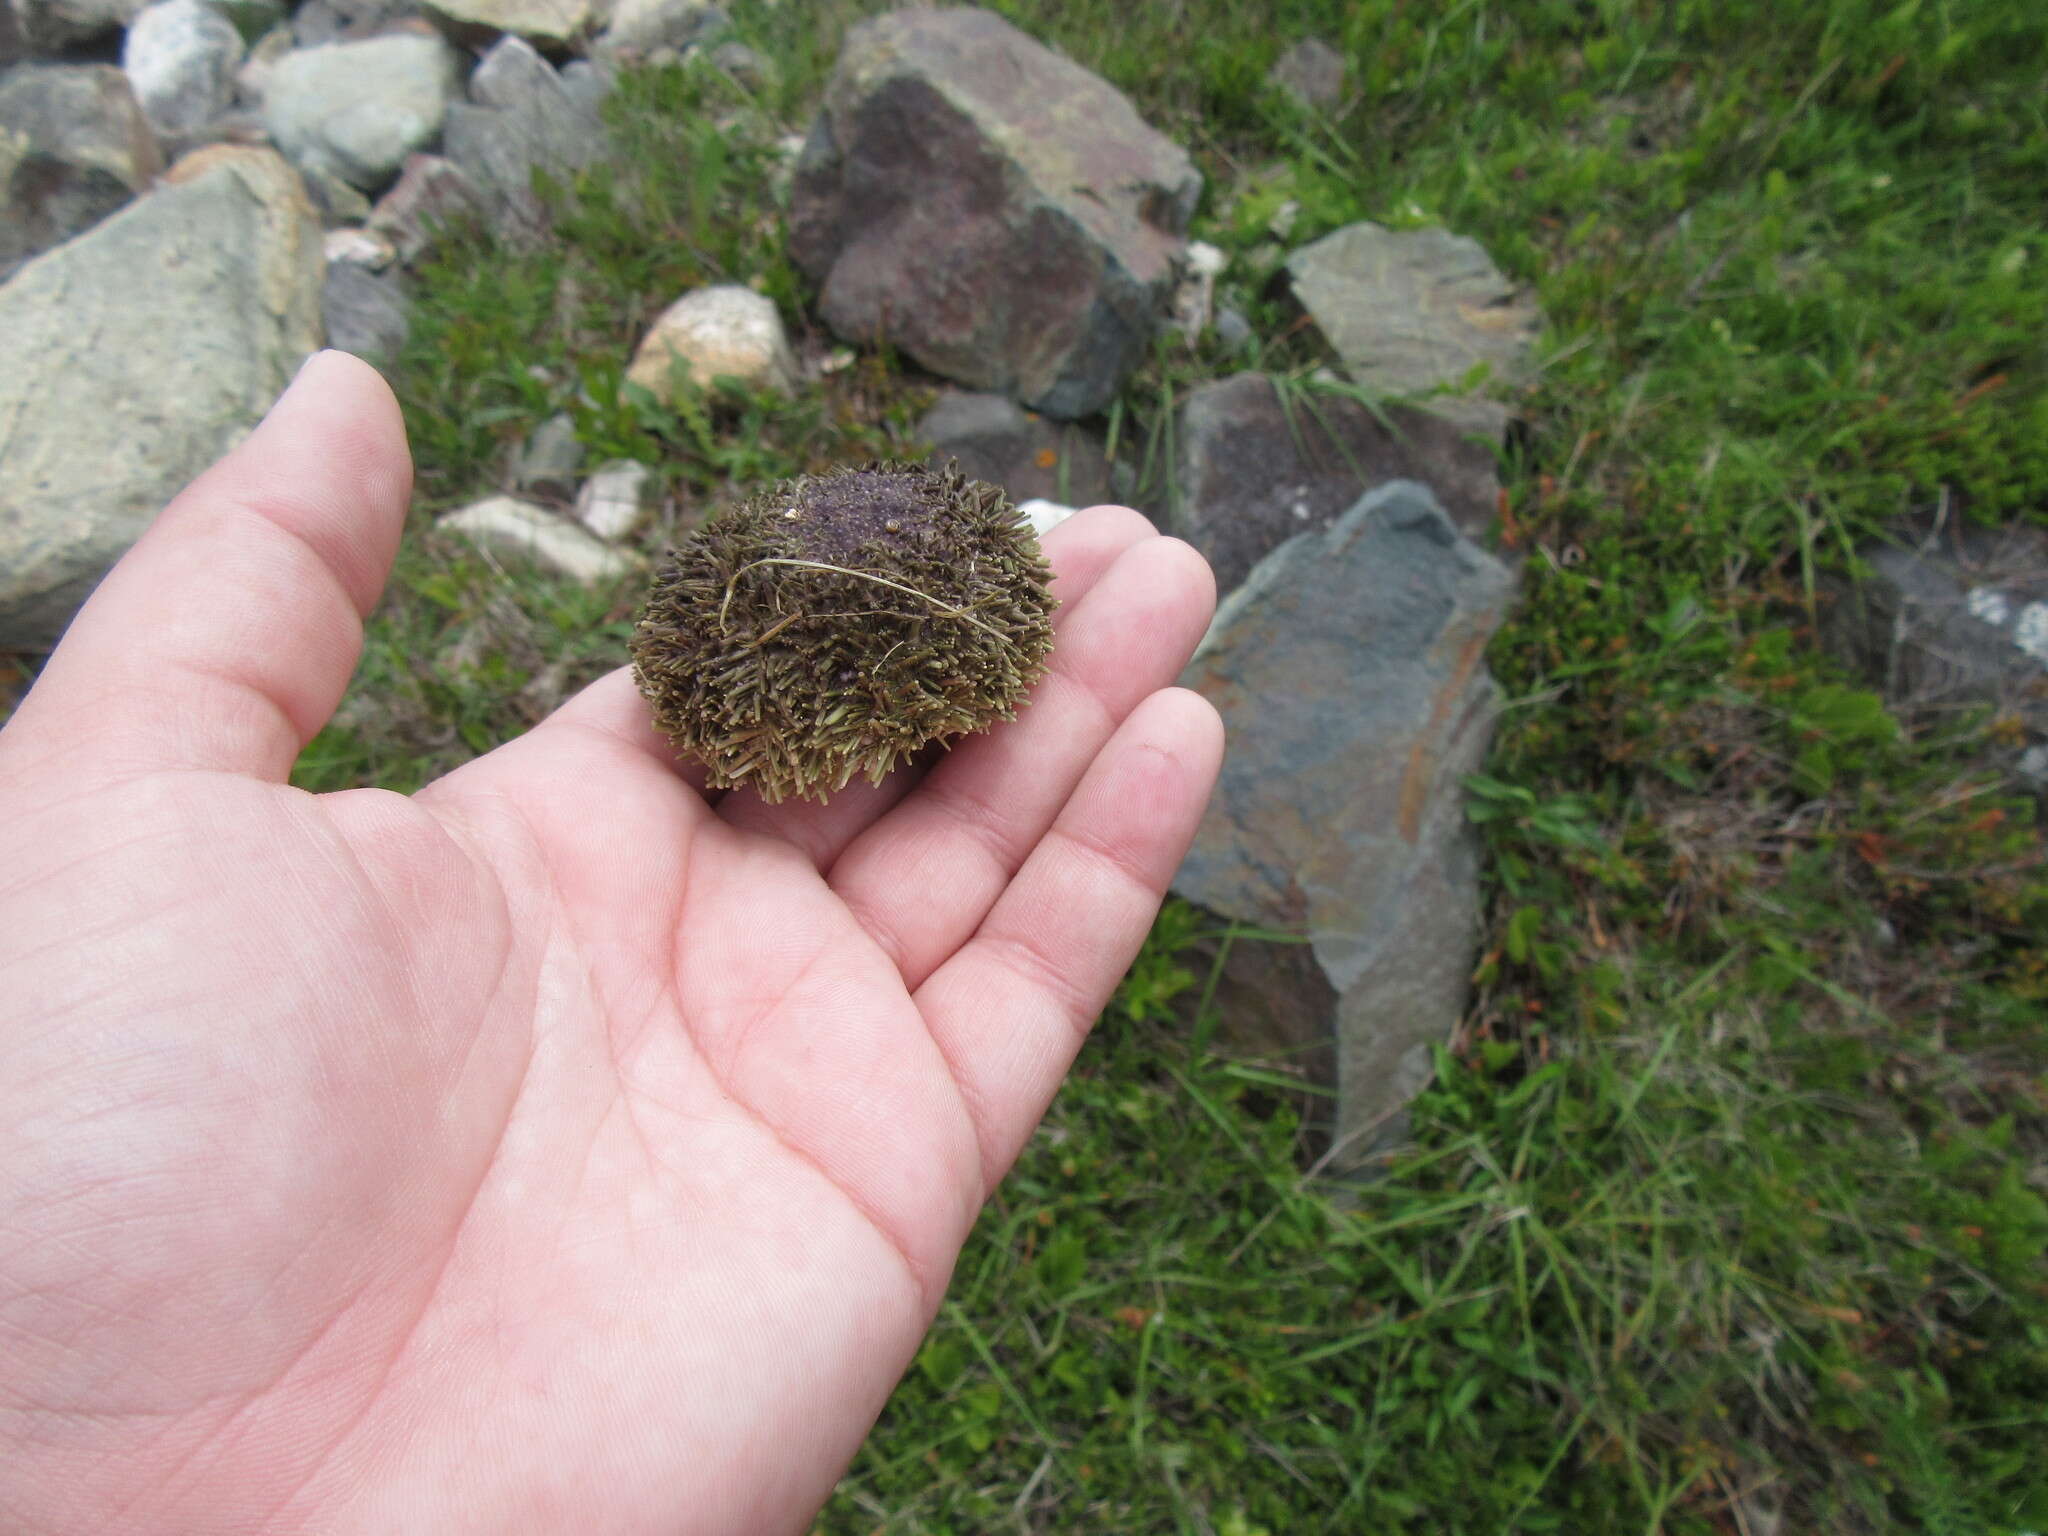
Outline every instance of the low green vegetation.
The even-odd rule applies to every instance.
[[[1527,433],[1504,463],[1503,543],[1526,560],[1525,602],[1490,656],[1510,702],[1473,806],[1490,850],[1488,935],[1471,1016],[1414,1113],[1414,1151],[1336,1204],[1308,1173],[1307,1094],[1293,1062],[1234,1060],[1213,1048],[1199,915],[1171,906],[1045,1126],[981,1222],[938,1326],[818,1526],[824,1533],[1818,1532],[2048,1530],[2048,888],[2037,809],[1999,770],[2013,721],[1895,713],[1817,644],[1859,546],[1937,508],[1978,521],[2048,518],[2048,27],[2033,0],[1532,0],[1522,3],[1007,0],[999,10],[1112,80],[1197,156],[1210,183],[1194,232],[1230,254],[1223,289],[1266,340],[1247,355],[1165,340],[1104,423],[1140,451],[1147,497],[1168,498],[1171,406],[1192,380],[1255,364],[1309,382],[1320,360],[1272,279],[1288,248],[1358,217],[1470,233],[1541,296],[1549,327]],[[700,66],[633,75],[615,99],[616,164],[563,194],[558,238],[531,251],[466,238],[427,270],[399,383],[420,464],[419,518],[349,701],[300,766],[301,783],[412,785],[506,738],[621,658],[637,590],[594,595],[509,572],[427,528],[432,513],[498,487],[516,440],[566,408],[593,457],[643,456],[666,477],[665,533],[769,476],[914,448],[909,430],[931,386],[869,348],[795,401],[690,397],[670,411],[620,387],[629,351],[659,307],[704,280],[753,281],[801,328],[807,291],[783,254],[777,189],[854,4],[732,0],[736,28],[777,70],[757,95]],[[1335,112],[1309,112],[1262,84],[1280,51],[1313,34],[1345,53],[1350,95]]]

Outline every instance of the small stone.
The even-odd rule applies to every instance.
[[[533,504],[500,495],[444,515],[435,526],[461,535],[502,556],[528,561],[548,571],[591,586],[620,581],[644,569],[644,562],[630,553],[611,547],[585,528]]]
[[[143,7],[144,0],[12,0],[11,6],[0,0],[0,12],[8,15],[15,25],[10,29],[0,28],[0,43],[4,43],[10,30],[21,55],[30,58],[64,53],[79,46],[96,43],[129,24]]]
[[[1236,308],[1227,305],[1217,308],[1213,325],[1213,332],[1219,345],[1228,350],[1235,351],[1244,349],[1255,340],[1255,333],[1248,319]]]
[[[1319,39],[1309,38],[1296,43],[1275,64],[1268,75],[1268,84],[1294,96],[1308,106],[1325,110],[1336,107],[1343,100],[1347,65],[1342,55]]]
[[[122,71],[103,65],[25,65],[0,75],[0,282],[30,258],[86,231],[147,187],[163,166],[156,140]]]
[[[643,59],[661,48],[687,49],[730,25],[728,17],[719,7],[696,0],[619,0],[595,49],[600,57],[637,57]]]
[[[577,471],[583,459],[584,449],[577,436],[574,420],[564,412],[546,419],[530,434],[517,455],[514,468],[514,482],[520,489],[547,496],[567,498],[574,490]]]
[[[467,175],[455,163],[438,156],[421,153],[407,157],[397,181],[378,201],[368,220],[369,230],[391,241],[398,262],[410,263],[420,255],[443,228],[480,212],[481,196]]]
[[[615,460],[602,465],[580,488],[575,504],[575,517],[590,531],[608,542],[626,539],[644,527],[653,513],[655,481],[651,467],[633,460]]]
[[[291,24],[296,43],[301,49],[324,46],[330,43],[360,41],[389,32],[400,23],[422,14],[414,0],[308,0],[296,10]]]
[[[1884,690],[1887,701],[1909,714],[1937,715],[1977,702],[2018,719],[2033,735],[2048,735],[2048,531],[2016,522],[1995,527],[1902,524],[1888,542],[1867,545],[1857,552],[1868,573],[1853,586],[1839,586],[1824,613],[1822,632],[1828,647],[1859,667]]]
[[[344,263],[360,266],[372,271],[380,271],[393,263],[396,254],[391,241],[380,233],[361,227],[345,227],[328,231],[323,246],[325,258],[329,264]]]
[[[293,50],[293,34],[289,26],[280,26],[265,34],[249,51],[234,77],[235,98],[241,105],[260,112],[270,76],[276,65]]]
[[[337,227],[363,224],[371,217],[372,205],[362,192],[326,168],[316,165],[299,168],[305,191],[327,227]]]
[[[1498,270],[1478,242],[1435,228],[1396,232],[1367,221],[1341,229],[1297,251],[1286,263],[1297,296],[1354,381],[1381,395],[1419,395],[1446,386],[1457,388],[1476,365],[1486,364],[1491,387],[1525,384],[1541,319],[1535,305]],[[1507,407],[1484,395],[1454,394],[1430,398],[1427,408],[1497,442],[1511,413]]]
[[[1040,498],[1031,498],[1017,505],[1017,511],[1030,525],[1035,535],[1041,538],[1077,512],[1077,508]]]
[[[1180,263],[1180,275],[1169,304],[1171,323],[1191,345],[1211,325],[1215,280],[1227,267],[1227,257],[1218,247],[1196,240],[1187,246]]]
[[[329,346],[350,353],[380,368],[387,367],[397,359],[409,334],[409,297],[397,273],[380,273],[349,261],[330,262],[322,290],[322,311]]]
[[[597,106],[612,79],[608,72],[571,72],[572,79],[559,74],[527,42],[506,36],[485,55],[470,83],[472,103],[451,106],[443,130],[443,153],[464,172],[477,191],[486,216],[508,237],[535,239],[547,229],[547,211],[533,185],[538,171],[560,183],[604,156],[610,143]]]
[[[231,22],[203,0],[160,0],[140,12],[129,26],[122,51],[122,65],[144,114],[160,134],[185,136],[203,128],[228,107],[233,97],[235,72],[244,56],[244,43]]]
[[[775,77],[774,65],[756,50],[737,40],[730,40],[717,45],[710,53],[710,62],[738,84],[751,91],[759,91],[771,84]]]
[[[730,378],[746,389],[793,393],[797,383],[797,364],[780,316],[772,301],[744,286],[727,284],[695,290],[664,310],[638,348],[627,373],[627,381],[645,388],[665,404],[673,399],[673,372],[680,364],[698,387],[709,388],[718,377]]]
[[[577,39],[590,30],[599,11],[591,0],[432,0],[432,9],[457,24],[457,31],[478,29],[559,43]]]
[[[1079,424],[1054,422],[998,395],[949,390],[939,398],[914,429],[918,440],[931,444],[935,461],[953,460],[967,477],[1000,486],[1016,504],[1035,499],[1053,504],[1094,505],[1110,500],[1110,471],[1102,444]]]
[[[293,52],[274,67],[265,98],[265,122],[282,152],[302,169],[321,169],[370,192],[390,181],[408,155],[429,145],[439,132],[458,85],[457,57],[439,37],[401,33]]]

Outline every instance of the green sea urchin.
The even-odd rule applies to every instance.
[[[1043,675],[1051,644],[1049,570],[1030,531],[999,488],[967,479],[951,468],[881,463],[781,482],[711,521],[671,551],[659,570],[631,646],[638,683],[659,728],[679,750],[707,766],[711,787],[750,787],[772,804],[792,795],[823,800],[861,773],[875,782],[925,745],[1011,719],[1029,687]]]

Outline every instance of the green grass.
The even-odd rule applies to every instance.
[[[1940,504],[1973,520],[2042,519],[2048,506],[2048,26],[2032,1],[1533,0],[1513,5],[1069,1],[998,8],[1116,82],[1197,156],[1210,182],[1195,230],[1231,255],[1222,290],[1268,338],[1256,360],[1310,387],[1318,357],[1271,280],[1288,248],[1358,217],[1471,233],[1542,297],[1549,327],[1527,435],[1508,461],[1505,541],[1526,558],[1526,600],[1490,657],[1511,701],[1473,806],[1489,844],[1489,930],[1473,1010],[1415,1113],[1416,1149],[1340,1208],[1303,1170],[1302,1086],[1291,1063],[1231,1061],[1201,1004],[1203,919],[1171,907],[1064,1094],[974,1235],[939,1325],[819,1524],[820,1532],[1830,1532],[2048,1529],[2048,952],[2048,889],[2036,808],[1999,771],[2012,722],[1894,715],[1815,640],[1859,545]],[[792,401],[693,398],[666,412],[620,388],[624,360],[654,312],[699,281],[757,281],[800,330],[810,323],[777,226],[778,136],[802,130],[853,4],[733,3],[737,29],[778,66],[760,100],[701,70],[633,76],[615,104],[618,168],[573,190],[557,242],[532,252],[464,242],[427,271],[400,383],[420,464],[420,518],[345,710],[301,763],[301,783],[413,785],[524,727],[620,657],[637,590],[588,593],[511,574],[427,531],[430,513],[498,487],[517,439],[567,409],[594,457],[640,455],[661,467],[669,508],[646,549],[760,477],[907,448],[928,384],[873,353]],[[1171,403],[1238,359],[1164,340],[1105,420],[1142,464],[1146,497],[1170,501]],[[1335,115],[1307,113],[1261,88],[1269,62],[1311,32],[1347,53],[1353,94]]]

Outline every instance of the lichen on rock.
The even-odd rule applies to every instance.
[[[1051,644],[1049,570],[1028,527],[998,488],[965,478],[952,468],[879,463],[779,483],[700,528],[664,560],[631,644],[637,679],[658,727],[680,751],[707,766],[712,788],[750,787],[772,804],[790,796],[824,800],[860,774],[875,782],[925,746],[1012,719],[1030,687],[1043,675]]]

